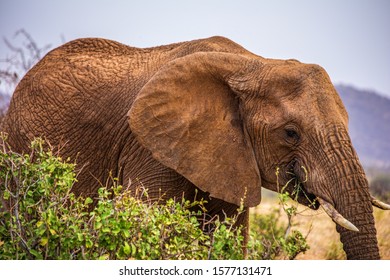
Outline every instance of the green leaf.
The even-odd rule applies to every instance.
[[[96,222],[94,223],[94,227],[97,231],[98,230],[102,227],[102,223],[100,222]]]
[[[112,231],[113,234],[116,235],[122,230],[118,227],[116,229],[115,227]]]
[[[124,254],[129,255],[131,253],[131,249],[127,241],[124,242],[123,250]]]
[[[82,233],[77,233],[77,238],[79,242],[80,240],[80,242],[84,240],[84,237]]]
[[[8,200],[10,197],[10,193],[7,189],[6,191],[4,191],[3,195],[3,199],[6,200]]]
[[[42,237],[40,241],[40,245],[43,246],[45,246],[48,242],[48,238],[46,237]]]
[[[100,256],[99,255],[98,260],[108,260],[109,258],[109,254],[105,254]]]
[[[87,239],[85,244],[86,246],[86,248],[92,248],[93,244],[93,241],[89,239]]]
[[[93,202],[93,200],[89,197],[88,197],[85,199],[85,203],[86,205],[94,203]]]
[[[38,229],[37,234],[39,236],[43,236],[46,232],[46,228],[44,227],[42,227]]]
[[[135,256],[137,252],[137,248],[136,247],[132,242],[131,247],[131,255],[134,256]]]
[[[102,227],[102,232],[105,233],[110,233],[111,231],[112,230],[108,227],[104,227],[103,229]]]
[[[43,258],[42,254],[38,251],[33,249],[32,248],[29,252],[37,259],[42,260]]]

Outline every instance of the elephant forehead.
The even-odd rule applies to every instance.
[[[320,66],[313,64],[296,63],[292,64],[278,61],[277,63],[270,63],[265,66],[263,71],[266,72],[261,82],[261,86],[269,93],[278,93],[282,95],[300,94],[303,89],[313,83],[320,84],[329,83],[330,80],[325,70]]]
[[[348,120],[347,113],[344,106],[329,77],[324,69],[317,65],[300,63],[294,66],[288,65],[279,65],[271,70],[266,81],[266,94],[264,107],[266,107],[265,113],[273,113],[275,117],[281,116],[285,118],[306,119],[311,122],[316,119],[320,122],[332,120],[333,121],[341,121],[347,124]]]

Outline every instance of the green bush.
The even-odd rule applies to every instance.
[[[283,212],[285,214],[288,212],[282,207],[282,210],[278,209],[273,209],[268,215],[258,214],[251,214],[250,235],[248,247],[249,254],[248,255],[249,259],[295,259],[298,254],[307,252],[306,251],[310,248],[301,232],[293,229],[290,233],[291,226],[285,225],[281,220]]]
[[[216,219],[213,233],[206,233],[201,230],[199,221],[204,214],[201,210],[194,212],[194,205],[203,210],[206,201],[177,201],[170,199],[164,203],[141,202],[127,189],[117,185],[113,179],[113,188],[99,188],[97,202],[90,198],[76,197],[70,190],[76,181],[75,164],[63,159],[44,147],[44,141],[37,139],[31,144],[31,153],[22,155],[12,152],[4,140],[0,146],[0,197],[3,205],[0,211],[0,259],[244,259],[242,229],[233,226],[237,218],[228,218],[222,221]],[[247,250],[249,259],[293,258],[299,253],[307,250],[306,241],[298,231],[286,236],[284,227],[277,224],[280,214],[274,212],[267,216],[251,215],[251,229]],[[141,194],[147,197],[147,190]]]

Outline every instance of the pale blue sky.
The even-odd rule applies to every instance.
[[[10,38],[20,28],[26,29],[41,46],[50,43],[54,48],[62,43],[63,38],[67,41],[81,37],[102,37],[116,40],[129,45],[140,47],[152,46],[218,35],[226,36],[259,55],[274,58],[295,58],[305,62],[320,64],[327,70],[333,82],[351,84],[364,89],[371,89],[390,96],[390,0],[338,0],[316,1],[305,0],[233,1],[226,0],[166,1],[139,0],[135,1],[113,0],[70,0],[64,1],[42,0],[0,0],[0,36]],[[7,49],[1,40],[0,45],[0,58],[7,56]]]

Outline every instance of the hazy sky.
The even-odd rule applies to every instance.
[[[349,84],[365,89],[373,89],[390,97],[390,0],[333,0],[319,1],[307,0],[231,1],[227,0],[163,1],[141,0],[134,1],[114,0],[69,0],[65,1],[43,0],[0,0],[0,36],[11,40],[18,29],[23,28],[42,46],[49,43],[55,47],[66,41],[81,37],[102,37],[116,40],[129,45],[140,47],[152,46],[218,35],[226,36],[259,55],[272,58],[295,58],[301,61],[319,64],[327,70],[333,82]],[[1,39],[0,46],[0,58],[6,57],[9,52]]]

